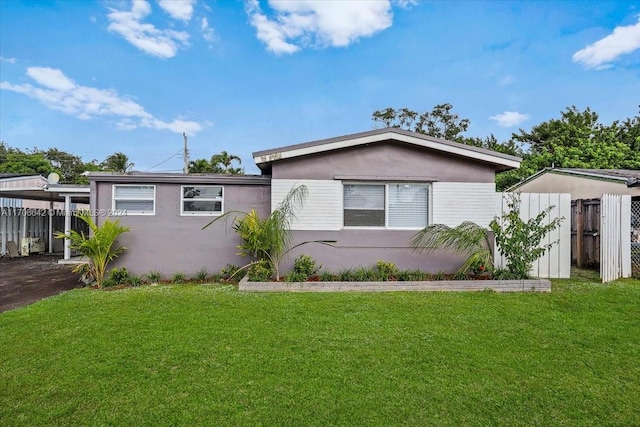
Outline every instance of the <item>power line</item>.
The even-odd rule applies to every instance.
[[[182,150],[180,150],[165,160],[143,171],[144,172],[146,172],[163,164],[176,157],[177,156],[182,154]]]

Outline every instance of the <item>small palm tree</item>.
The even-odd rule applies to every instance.
[[[121,246],[116,246],[117,238],[124,233],[130,231],[130,227],[120,226],[119,220],[111,221],[108,218],[100,227],[95,223],[88,212],[80,212],[76,215],[89,226],[90,232],[89,236],[72,230],[67,234],[59,232],[55,234],[55,238],[66,238],[70,240],[70,248],[78,251],[90,261],[86,264],[81,264],[74,268],[74,272],[84,272],[94,279],[98,287],[101,288],[103,284],[108,264],[127,249]]]
[[[233,216],[234,222],[233,228],[239,235],[242,242],[238,247],[240,255],[253,257],[259,260],[266,260],[275,272],[276,280],[280,280],[280,264],[293,249],[308,243],[317,243],[332,245],[336,241],[321,240],[307,241],[291,246],[292,240],[290,228],[291,222],[295,217],[295,211],[302,206],[308,193],[307,186],[300,185],[289,192],[285,198],[267,218],[261,219],[255,209],[247,213],[240,211],[230,211],[208,223],[203,229],[220,220],[226,220]],[[252,262],[243,268],[251,266]]]
[[[106,160],[100,164],[103,170],[125,173],[132,169],[134,167],[134,163],[129,162],[128,156],[121,152],[117,152],[104,159]]]
[[[411,245],[417,253],[429,253],[435,250],[440,249],[448,250],[462,255],[467,257],[465,263],[459,268],[458,273],[465,274],[472,270],[474,266],[482,266],[487,270],[492,270],[494,263],[491,248],[491,243],[489,239],[488,230],[470,221],[466,221],[461,224],[453,228],[440,224],[431,225],[418,232],[411,241]]]

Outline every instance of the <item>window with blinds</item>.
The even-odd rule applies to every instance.
[[[155,215],[155,185],[113,185],[113,209],[126,212],[126,215]]]
[[[386,184],[345,184],[343,187],[344,227],[382,227],[398,229],[419,229],[428,226],[429,210],[429,184],[403,183],[390,183]]]
[[[181,186],[181,215],[194,216],[219,215],[223,213],[223,186]]]

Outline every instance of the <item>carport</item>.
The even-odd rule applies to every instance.
[[[0,254],[6,254],[10,226],[14,238],[30,237],[27,226],[29,219],[37,215],[48,218],[48,252],[53,253],[53,216],[61,211],[64,216],[64,232],[68,233],[71,229],[71,213],[76,204],[84,204],[88,206],[90,201],[90,186],[58,184],[55,176],[48,179],[38,175],[4,175],[0,180],[0,198],[31,200],[48,202],[48,207],[29,209],[24,207],[20,208],[9,207],[0,209]],[[69,241],[65,238],[64,249],[64,260],[71,260]],[[56,205],[63,204],[64,208],[56,210]]]

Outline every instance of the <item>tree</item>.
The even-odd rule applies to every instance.
[[[243,169],[239,167],[235,168],[232,164],[235,160],[241,165],[241,158],[238,156],[232,154],[228,154],[227,151],[223,151],[219,154],[215,155],[211,158],[210,162],[215,173],[241,174],[245,173]]]
[[[498,190],[503,190],[515,184],[521,180],[547,167],[605,169],[640,169],[640,118],[627,119],[621,124],[616,121],[610,125],[600,124],[598,114],[586,108],[583,112],[573,106],[562,111],[560,119],[552,119],[532,127],[530,132],[520,129],[519,134],[512,134],[511,142],[525,146],[529,149],[524,154],[520,169],[499,174],[496,181]]]
[[[38,152],[30,153],[26,153],[14,148],[10,148],[3,144],[0,153],[0,173],[10,173],[47,176],[49,174],[56,171],[42,153]]]
[[[134,167],[134,163],[130,163],[128,156],[121,152],[117,152],[107,157],[101,164],[103,170],[116,172],[125,173],[129,171]]]
[[[469,119],[460,119],[459,115],[452,112],[453,106],[448,103],[436,105],[431,112],[419,113],[407,108],[403,108],[396,110],[392,108],[388,108],[376,111],[372,114],[372,119],[376,122],[380,122],[386,127],[390,127],[399,128],[423,134],[452,141],[463,142],[464,138],[461,134],[467,131],[470,123]]]
[[[66,238],[70,240],[70,248],[78,251],[89,260],[88,264],[81,264],[74,268],[74,272],[85,272],[90,278],[94,279],[98,288],[101,288],[104,282],[107,265],[127,249],[121,246],[116,246],[118,237],[124,233],[130,231],[130,227],[120,226],[119,220],[113,221],[106,219],[100,227],[93,220],[89,212],[80,212],[76,215],[89,226],[90,232],[89,236],[71,229],[68,234],[60,232],[55,233],[55,238]]]
[[[61,177],[61,183],[72,184],[88,184],[88,179],[82,175],[85,171],[91,170],[94,171],[100,169],[95,160],[88,163],[84,163],[80,156],[74,155],[54,148],[50,148],[45,151],[42,151],[44,158],[49,161],[52,166]]]
[[[210,162],[205,159],[198,159],[189,163],[189,173],[213,173],[213,169]]]
[[[234,161],[241,165],[241,157],[227,153],[227,151],[222,151],[221,153],[213,155],[210,160],[202,159],[198,159],[190,162],[189,167],[189,173],[209,173],[232,174],[244,174],[244,170],[240,167],[234,167],[233,164]]]

